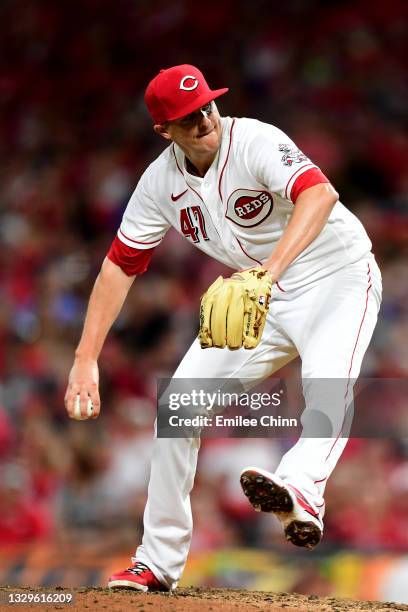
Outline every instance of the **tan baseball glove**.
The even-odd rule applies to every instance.
[[[200,329],[198,337],[202,348],[216,347],[221,348],[228,347],[231,351],[241,348],[252,349],[256,347],[260,341],[266,320],[273,281],[269,272],[259,266],[242,272],[235,273],[229,278],[218,277],[201,298],[200,313]]]

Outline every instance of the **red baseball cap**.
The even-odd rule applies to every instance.
[[[149,112],[155,123],[159,124],[178,119],[191,113],[227,92],[228,88],[214,90],[210,89],[201,71],[197,68],[188,64],[184,64],[161,70],[158,75],[148,84],[145,93],[145,102]]]

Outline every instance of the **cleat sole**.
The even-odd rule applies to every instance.
[[[292,499],[286,488],[279,485],[266,476],[247,470],[241,476],[240,482],[244,493],[256,512],[263,512],[274,513],[278,515],[286,515],[291,513],[294,509],[294,504]],[[287,540],[296,546],[311,549],[318,545],[322,537],[322,530],[312,522],[306,521],[292,520],[285,528],[285,536]]]
[[[290,523],[285,529],[285,535],[286,539],[296,546],[305,548],[312,549],[320,543],[322,536],[322,531],[314,523],[310,522],[297,521],[295,520]]]
[[[128,588],[145,592],[148,592],[149,590],[147,586],[130,581],[124,580],[114,580],[108,582],[108,588]]]
[[[288,513],[293,511],[293,503],[292,499],[285,488],[281,487],[266,477],[253,472],[247,471],[241,477],[240,481],[244,493],[256,511],[279,513]]]

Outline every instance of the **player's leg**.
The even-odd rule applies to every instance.
[[[308,314],[302,328],[296,325],[295,319],[287,316],[287,323],[291,330],[291,336],[297,345],[302,361],[302,371],[303,389],[306,406],[302,416],[304,433],[297,443],[285,454],[276,472],[282,479],[296,486],[320,511],[320,517],[324,514],[323,494],[327,481],[347,443],[347,430],[353,398],[353,386],[359,374],[363,358],[374,331],[381,299],[381,276],[374,258],[370,256],[351,265],[319,283],[316,287],[299,299],[293,314],[305,308]],[[320,432],[319,425],[324,427]]]
[[[303,389],[306,405],[302,418],[304,428],[302,436],[292,449],[285,454],[274,474],[256,467],[244,470],[240,479],[243,489],[255,509],[275,513],[283,525],[286,537],[296,545],[312,548],[319,542],[322,534],[324,508],[323,493],[326,482],[347,442],[346,425],[347,408],[352,401],[353,384],[359,373],[362,360],[375,326],[380,301],[381,285],[379,270],[373,258],[368,258],[306,288],[281,297],[280,303],[275,304],[275,317],[298,347],[302,360]]]
[[[192,532],[192,520],[189,495],[192,488],[196,470],[199,445],[199,438],[165,438],[155,437],[147,502],[144,517],[144,533],[142,544],[136,551],[136,558],[144,562],[165,585],[174,587],[182,573],[188,554]],[[233,351],[217,349],[201,349],[198,342],[194,342],[177,369],[174,378],[196,379],[200,378],[213,379],[226,379],[237,378],[262,380],[297,356],[297,351],[271,317],[266,324],[262,341],[258,347],[252,351],[243,350]]]

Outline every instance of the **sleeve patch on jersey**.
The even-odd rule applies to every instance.
[[[291,167],[295,163],[301,163],[308,160],[308,158],[299,148],[293,147],[288,144],[279,144],[279,151],[283,153],[281,160],[283,165]]]
[[[107,255],[107,256],[113,263],[117,265],[129,276],[133,276],[137,274],[143,274],[147,269],[155,247],[147,249],[140,249],[127,246],[116,236],[112,243]]]
[[[328,178],[322,173],[320,169],[315,167],[307,170],[303,173],[295,180],[291,189],[290,196],[291,201],[295,203],[299,195],[305,190],[318,184],[326,183],[330,182]]]

